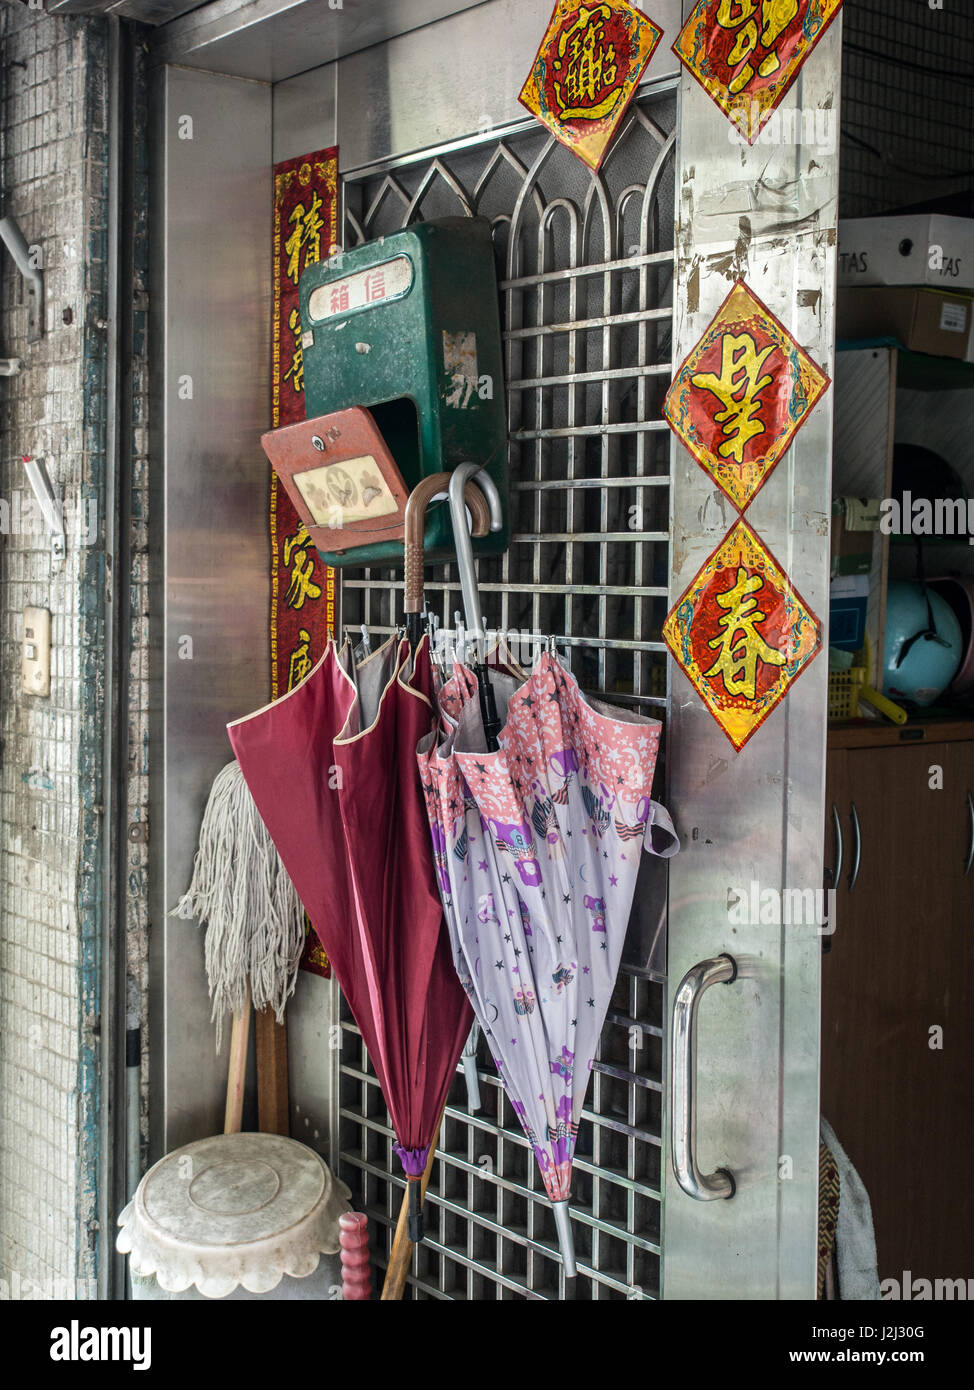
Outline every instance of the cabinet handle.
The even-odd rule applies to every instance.
[[[843,839],[840,818],[836,806],[832,803],[832,816],[836,840],[836,857],[834,869],[832,872],[831,881],[833,887],[838,887],[843,863]]]
[[[966,861],[964,873],[965,877],[968,875],[974,862],[974,798],[970,792],[967,793],[967,804],[970,821],[970,839],[968,853]]]
[[[731,956],[724,954],[696,964],[683,978],[674,998],[672,1021],[672,1158],[674,1173],[681,1187],[689,1196],[702,1201],[733,1197],[736,1187],[734,1177],[727,1171],[721,1168],[708,1175],[701,1173],[696,1161],[696,1110],[695,1099],[697,1011],[705,991],[715,983],[732,983],[737,977],[737,964]]]
[[[861,836],[860,825],[857,810],[854,803],[851,803],[851,816],[854,833],[854,841],[853,860],[849,878],[849,891],[851,892],[854,888],[859,874],[861,858]]]

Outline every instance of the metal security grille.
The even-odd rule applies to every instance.
[[[669,564],[669,437],[661,407],[671,374],[675,95],[667,89],[636,102],[606,164],[597,177],[531,121],[498,137],[484,132],[463,145],[344,178],[346,246],[391,233],[417,220],[462,214],[488,217],[493,225],[502,303],[510,429],[512,536],[507,554],[478,564],[485,622],[490,629],[555,637],[584,689],[649,714],[662,713],[668,691],[662,636]],[[579,1272],[573,1292],[576,1298],[654,1298],[660,1294],[663,932],[666,886],[648,862],[579,1132],[572,1204]],[[453,1299],[558,1298],[565,1294],[554,1226],[534,1157],[485,1052],[481,1064],[482,1111],[468,1115],[460,1077],[451,1094],[427,1200],[427,1238],[414,1258],[411,1296]],[[384,1265],[403,1194],[388,1115],[355,1025],[344,1019],[340,1060],[339,1167],[371,1219],[377,1264]],[[401,571],[371,569],[342,571],[342,622],[390,633],[401,609]],[[460,598],[456,569],[446,564],[427,571],[427,602],[450,630]]]

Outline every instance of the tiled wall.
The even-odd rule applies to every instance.
[[[0,1156],[0,1296],[94,1296],[91,1220],[95,1217],[100,1063],[96,1019],[100,1007],[101,849],[103,683],[104,503],[106,173],[105,26],[3,5],[6,210],[43,254],[46,280],[45,335],[40,343],[28,344],[22,281],[4,252],[0,308],[0,355],[22,358],[21,374],[0,383],[0,494],[10,508],[0,567]],[[29,533],[22,524],[29,487],[21,461],[22,454],[43,458],[67,505],[67,560],[52,574],[50,541],[37,520]],[[20,691],[22,612],[30,604],[52,613],[52,681],[49,699]]]
[[[135,76],[135,161],[133,199],[137,211],[134,229],[134,275],[130,463],[128,519],[128,611],[121,616],[121,642],[127,645],[127,668],[120,693],[127,711],[127,743],[121,754],[121,773],[124,783],[125,825],[144,825],[146,838],[126,836],[123,892],[125,924],[126,1028],[140,1028],[141,1077],[140,1082],[140,1114],[141,1158],[148,1152],[148,968],[149,898],[148,894],[149,714],[149,480],[148,270],[149,266],[147,103],[147,87],[143,50],[139,50]]]

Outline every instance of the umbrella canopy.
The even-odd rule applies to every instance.
[[[415,772],[415,747],[430,728],[433,709],[432,675],[425,638],[413,654],[408,642],[392,639],[357,665],[347,645],[340,653],[333,642],[307,678],[281,699],[228,726],[233,749],[262,818],[334,969],[373,1063],[396,1131],[398,1152],[407,1176],[421,1176],[472,1016],[454,970],[434,875],[422,790]]]
[[[486,753],[481,713],[472,676],[461,669],[439,694],[443,717],[439,734],[424,739],[417,750],[438,875],[457,971],[490,1045],[494,1062],[535,1154],[556,1215],[567,1275],[575,1272],[567,1210],[573,1154],[589,1076],[621,958],[642,849],[668,857],[680,848],[667,812],[650,799],[661,726],[659,722],[585,699],[573,676],[547,651],[524,682],[502,672],[491,676],[503,725],[498,752]]]

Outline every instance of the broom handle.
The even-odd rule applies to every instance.
[[[402,1300],[414,1246],[408,1235],[411,1183],[407,1182],[381,1294],[380,1301]],[[435,1152],[439,1139],[443,1116],[441,1112],[421,1182],[420,1192],[421,1202],[424,1200],[435,1158]]]
[[[224,1134],[239,1133],[241,1129],[251,1010],[251,996],[248,984],[243,1010],[234,1016],[231,1036]]]
[[[258,1108],[258,1128],[261,1133],[290,1136],[289,1114],[287,1038],[286,1024],[278,1024],[273,1007],[254,1011]]]

